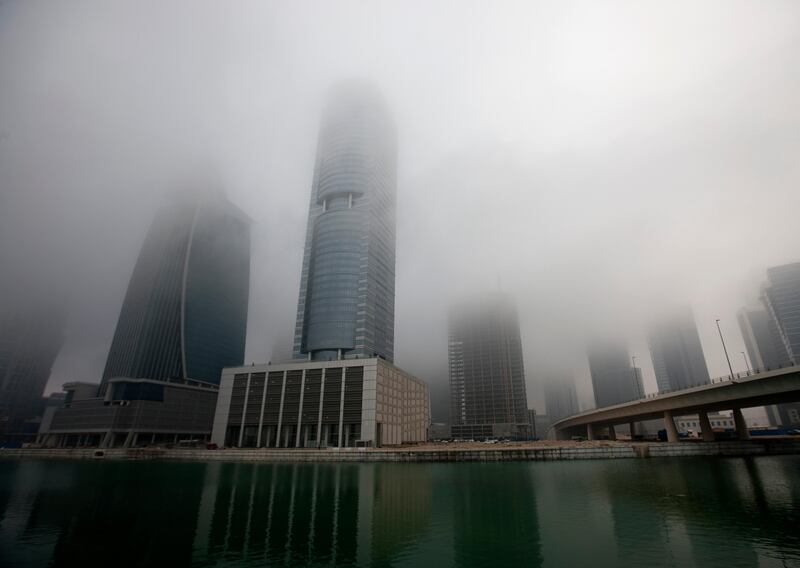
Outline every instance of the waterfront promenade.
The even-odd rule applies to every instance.
[[[604,441],[571,442],[567,441],[500,444],[465,443],[461,444],[424,444],[391,448],[369,449],[344,448],[340,449],[241,449],[237,448],[210,450],[202,449],[149,448],[129,449],[121,448],[107,449],[85,448],[63,449],[0,449],[0,459],[91,459],[136,460],[268,462],[298,463],[303,462],[461,462],[536,461],[661,458],[703,456],[744,456],[800,454],[800,440],[787,438],[742,441],[699,442],[691,441],[675,443]]]

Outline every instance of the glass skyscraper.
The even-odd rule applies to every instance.
[[[670,317],[662,320],[652,327],[649,336],[650,350],[658,387],[660,393],[668,392],[709,383],[710,378],[692,309],[687,306],[674,311]]]
[[[588,359],[596,407],[601,408],[640,399],[644,396],[640,373],[640,370],[634,368],[631,364],[627,348],[623,344],[611,341],[601,342],[595,342],[588,351]]]
[[[750,365],[755,369],[774,369],[787,366],[792,364],[776,323],[764,307],[741,308],[737,314],[737,318],[749,358]],[[800,422],[800,403],[787,403],[764,407],[772,425],[789,424],[793,422]]]
[[[293,349],[293,357],[300,359],[325,360],[377,356],[393,362],[394,350],[395,253],[395,217],[397,140],[396,129],[382,98],[371,86],[352,82],[341,85],[335,90],[322,119],[312,186]]]
[[[147,235],[133,272],[120,314],[103,376],[103,390],[108,379],[118,377],[170,380],[188,380],[219,384],[221,368],[243,364],[249,294],[250,252],[250,220],[217,191],[197,191],[177,194],[158,214]]]
[[[794,364],[800,364],[800,263],[795,263],[769,268],[767,272],[768,282],[762,288],[762,299],[777,328],[787,354]]]

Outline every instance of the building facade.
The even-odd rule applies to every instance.
[[[324,114],[321,126],[310,202],[293,349],[296,359],[326,360],[377,356],[392,362],[394,357],[395,237],[397,136],[395,127],[381,96],[366,84],[349,83],[340,86],[334,93]]]
[[[767,281],[762,288],[762,299],[776,327],[789,359],[795,364],[800,364],[800,263],[794,263],[767,269]]]
[[[43,394],[54,362],[62,346],[64,339],[65,316],[63,312],[48,307],[16,311],[6,315],[0,321],[0,444],[17,445],[23,441],[27,441],[26,422],[39,416],[44,409]]]
[[[449,318],[449,364],[452,434],[456,438],[525,437],[530,436],[522,346],[517,310],[509,298],[500,293],[452,308]]]
[[[547,378],[544,383],[544,392],[547,416],[552,422],[556,422],[562,419],[576,414],[580,412],[574,380],[570,375],[554,375]]]
[[[649,344],[659,392],[663,393],[710,383],[710,378],[693,313],[689,307],[684,307],[673,312],[671,316],[660,321],[651,327],[649,335]]]
[[[140,447],[155,444],[203,443],[209,440],[219,387],[210,383],[190,381],[181,382],[146,379],[113,378],[108,380],[103,395],[98,397],[98,384],[75,382],[64,384],[66,396],[62,407],[49,409],[42,421],[37,442],[46,447]]]
[[[119,377],[163,380],[202,381],[218,385],[222,368],[243,363],[249,298],[250,238],[249,219],[218,192],[181,192],[159,212],[147,235],[133,272],[120,314],[102,379],[101,391],[109,379]]]
[[[430,424],[430,403],[427,384],[380,358],[312,361],[230,368],[224,369],[211,440],[221,446],[236,447],[318,448],[331,447],[374,447],[426,441]]]
[[[218,192],[180,193],[158,214],[148,233],[135,266],[123,304],[101,382],[93,394],[86,382],[64,385],[67,392],[64,406],[55,410],[40,428],[40,442],[47,445],[124,446],[206,439],[210,436],[220,376],[224,366],[243,364],[249,291],[249,220]]]
[[[643,397],[643,391],[641,385],[641,374],[632,366],[627,349],[624,345],[614,342],[596,342],[588,349],[588,360],[596,407],[600,408],[637,400]]]

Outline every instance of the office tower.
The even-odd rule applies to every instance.
[[[800,364],[800,263],[794,263],[767,269],[767,281],[762,288],[762,299],[776,326],[788,357],[795,364]]]
[[[392,362],[394,354],[395,244],[396,159],[397,153],[396,131],[385,104],[377,92],[366,84],[348,83],[340,86],[334,93],[324,114],[320,130],[310,203],[293,350],[295,358],[321,360],[377,356]]]
[[[643,373],[641,367],[635,367],[633,368],[635,379],[636,399],[641,399],[645,397],[645,393],[643,379]]]
[[[579,409],[576,392],[575,384],[572,377],[566,374],[555,374],[547,377],[544,382],[544,390],[546,409],[546,413],[551,422],[555,422],[578,413]]]
[[[772,369],[790,365],[790,360],[778,328],[775,321],[763,307],[741,308],[737,314],[737,319],[746,347],[750,363],[754,369]]]
[[[660,320],[651,327],[649,337],[650,350],[657,381],[658,389],[662,393],[710,383],[710,378],[692,311],[686,306],[677,309],[669,316]]]
[[[131,277],[103,375],[103,391],[108,380],[117,377],[184,381],[188,380],[219,384],[222,367],[243,364],[249,292],[250,251],[249,219],[217,191],[197,191],[177,194],[158,214],[147,235]]]
[[[588,351],[588,359],[595,400],[596,407],[600,408],[640,399],[643,394],[640,387],[640,376],[632,366],[627,349],[624,345],[613,341],[603,341],[592,344]]]
[[[0,440],[10,443],[22,440],[24,422],[41,414],[44,403],[42,396],[54,362],[64,341],[65,316],[63,312],[48,306],[18,310],[5,314],[0,321]]]
[[[452,430],[454,438],[483,438],[493,436],[527,436],[528,424],[525,377],[519,323],[516,308],[507,296],[496,294],[451,309],[449,320],[449,362]]]

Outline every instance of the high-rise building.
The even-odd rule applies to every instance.
[[[39,433],[40,444],[60,447],[79,446],[124,447],[203,440],[210,437],[223,366],[243,364],[249,293],[250,252],[250,220],[218,191],[180,192],[159,212],[147,235],[131,277],[118,321],[101,384],[74,382],[63,385],[66,392],[63,407],[56,409],[43,421]]]
[[[377,356],[393,362],[394,354],[395,244],[395,218],[397,139],[395,126],[380,95],[370,86],[359,83],[348,83],[340,86],[334,93],[324,114],[320,131],[310,203],[293,350],[295,358],[321,360]]]
[[[761,298],[764,308],[743,308],[737,315],[740,327],[752,365],[760,369],[782,367],[800,362],[800,283],[800,262],[768,269],[768,280],[762,287]],[[800,423],[800,403],[787,403],[765,407],[771,424],[788,426]]]
[[[243,364],[249,293],[250,252],[249,219],[217,191],[180,193],[158,214],[147,235],[133,272],[120,314],[103,376],[103,389],[110,378],[119,377],[163,380],[180,379],[219,384],[222,367]]]
[[[762,288],[762,298],[767,310],[772,317],[789,358],[795,364],[800,364],[800,263],[794,263],[767,269],[767,281]]]
[[[23,436],[24,422],[41,414],[44,405],[42,396],[54,362],[63,344],[65,319],[64,312],[48,307],[41,307],[32,309],[20,310],[4,315],[0,321],[0,440],[13,443],[16,437]]]
[[[496,294],[451,309],[449,320],[449,363],[452,433],[456,438],[479,438],[505,436],[528,436],[528,423],[525,378],[518,314],[514,305],[506,295]]]
[[[544,382],[544,392],[546,408],[546,414],[552,422],[556,422],[562,419],[578,413],[579,409],[575,385],[573,378],[566,374],[556,374],[547,377]]]
[[[790,360],[775,321],[763,307],[750,307],[740,309],[736,316],[746,347],[750,363],[754,369],[772,369],[790,365]]]
[[[631,361],[626,347],[620,343],[611,341],[593,343],[588,350],[588,359],[596,406],[598,408],[619,404],[642,398],[641,377],[631,365]]]
[[[651,327],[649,335],[650,350],[657,381],[658,389],[662,393],[710,383],[710,378],[693,314],[690,308],[687,306],[676,310],[670,317],[661,320]]]

